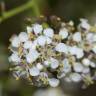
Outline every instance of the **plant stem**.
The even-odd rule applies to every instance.
[[[40,14],[39,9],[35,1],[36,0],[31,0],[29,1],[25,4],[20,6],[20,7],[15,8],[7,12],[4,12],[2,16],[0,18],[0,23],[7,19],[12,17],[30,8],[33,8],[34,10],[35,15],[38,16],[40,15],[39,12]]]
[[[39,16],[40,14],[40,10],[38,6],[38,2],[37,4],[36,0],[33,0],[33,9],[36,16]]]

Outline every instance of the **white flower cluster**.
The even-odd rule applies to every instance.
[[[21,32],[18,36],[16,35],[11,38],[11,42],[10,49],[12,53],[10,57],[9,56],[9,61],[13,63],[12,66],[13,66],[12,70],[16,78],[24,78],[29,80],[33,85],[40,86],[45,86],[49,85],[53,87],[55,87],[59,85],[60,81],[61,78],[65,78],[65,80],[72,82],[78,82],[83,81],[87,84],[89,85],[90,83],[92,84],[95,77],[96,63],[96,32],[92,31],[92,27],[88,22],[87,20],[83,19],[81,19],[81,22],[77,28],[77,29],[74,28],[74,24],[72,21],[68,23],[62,22],[60,27],[58,33],[54,33],[57,32],[54,28],[47,24],[49,26],[43,26],[43,24],[36,23],[31,26],[27,26],[27,32]]]

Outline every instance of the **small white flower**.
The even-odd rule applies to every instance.
[[[71,49],[69,51],[71,55],[76,55],[76,56],[78,59],[83,57],[84,55],[83,49],[77,47],[77,46],[73,46],[69,48]]]
[[[33,67],[29,69],[30,75],[33,76],[38,76],[40,73],[39,69],[37,67]]]
[[[90,65],[92,68],[96,68],[96,63],[92,62],[90,62]]]
[[[68,25],[69,24],[71,26],[75,25],[74,24],[74,22],[73,21],[69,21]]]
[[[65,28],[64,28],[60,30],[59,35],[62,39],[64,39],[68,37],[68,30]]]
[[[54,36],[54,30],[51,28],[47,28],[45,29],[44,30],[44,35],[51,38]]]
[[[80,32],[76,32],[73,36],[73,40],[77,42],[81,42],[82,38],[81,37],[81,33]]]
[[[92,50],[96,55],[96,45],[94,45],[92,49]]]
[[[90,29],[90,23],[89,25],[88,20],[84,19],[80,19],[81,23],[80,26],[85,29],[88,30]]]
[[[96,34],[94,34],[93,39],[94,42],[96,42]]]
[[[52,87],[57,87],[59,85],[60,81],[58,79],[52,78],[50,79],[49,80],[49,85]]]
[[[27,49],[31,48],[32,46],[32,41],[26,41],[24,44],[24,48]]]
[[[52,43],[52,39],[48,37],[46,37],[46,42],[47,44],[51,44]]]
[[[57,46],[55,48],[55,50],[59,52],[63,52],[67,54],[68,52],[68,46],[67,45],[63,43],[61,43],[57,44]]]
[[[71,77],[65,77],[64,80],[65,81],[69,83],[73,81],[69,78]]]
[[[85,74],[91,73],[90,72],[90,68],[88,67],[84,67],[83,71],[81,72]]]
[[[44,60],[44,64],[47,68],[48,66],[49,68],[50,62],[46,60],[45,62]]]
[[[28,26],[27,27],[27,32],[30,33],[32,32],[32,27]]]
[[[37,63],[36,67],[40,70],[44,69],[43,68],[43,65],[41,63]]]
[[[73,47],[69,47],[69,51],[71,55],[75,55],[77,52],[76,51],[77,47],[75,46],[71,46]]]
[[[11,43],[12,45],[12,47],[19,47],[20,45],[20,41],[18,37],[16,36],[15,35],[12,39]]]
[[[88,58],[84,58],[82,61],[83,65],[85,66],[89,66],[91,62],[90,61]]]
[[[89,42],[94,42],[94,37],[93,39],[94,35],[93,33],[88,33],[86,36],[86,40]]]
[[[22,32],[19,34],[19,38],[20,42],[24,42],[28,40],[28,34],[26,32]]]
[[[34,33],[37,35],[41,33],[42,33],[43,28],[42,25],[38,24],[34,24],[33,27]]]
[[[77,51],[76,57],[78,58],[78,59],[83,57],[84,55],[83,49],[79,48],[78,47],[76,51]]]
[[[70,79],[74,82],[80,82],[82,79],[81,75],[77,73],[71,73],[70,75]]]
[[[62,62],[64,65],[63,71],[66,73],[70,72],[71,70],[71,65],[69,64],[69,60],[68,59],[64,59]]]
[[[31,49],[36,49],[36,48],[38,45],[37,39],[36,41],[35,39],[32,43]]]
[[[73,66],[75,72],[82,72],[84,67],[83,68],[82,64],[78,63],[74,63]]]
[[[57,59],[51,58],[50,59],[50,64],[51,62],[50,66],[52,69],[56,69],[59,65],[59,61]]]
[[[16,62],[16,63],[20,62],[20,56],[19,58],[18,54],[14,53],[9,57],[9,61],[12,62]]]
[[[35,50],[31,49],[27,55],[26,54],[26,59],[28,63],[32,63],[33,62],[37,59],[38,59],[38,58],[40,54]]]
[[[46,37],[42,35],[38,37],[37,40],[37,41],[40,46],[44,46],[46,43]]]

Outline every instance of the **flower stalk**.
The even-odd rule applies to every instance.
[[[1,23],[6,20],[22,12],[31,8],[35,9],[34,10],[34,12],[35,16],[39,16],[40,15],[40,11],[38,7],[38,4],[37,6],[35,0],[29,0],[27,3],[20,6],[11,10],[7,11],[3,11],[2,13],[3,13],[1,17],[0,15],[0,23]]]

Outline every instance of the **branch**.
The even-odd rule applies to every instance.
[[[20,7],[15,8],[7,12],[5,12],[4,11],[3,16],[0,17],[0,23],[9,18],[11,18],[11,17],[16,15],[30,8],[33,8],[36,15],[36,16],[41,14],[39,14],[39,9],[37,5],[35,4],[35,0],[31,0],[25,4],[20,6]]]

